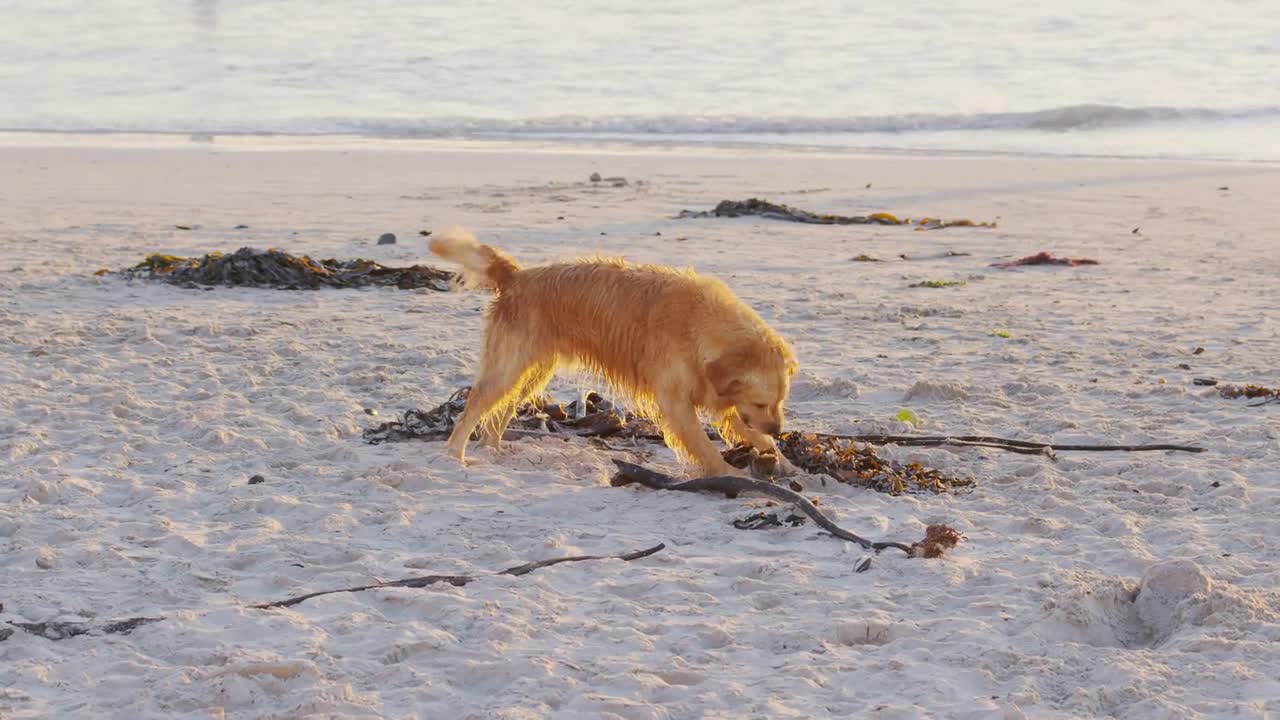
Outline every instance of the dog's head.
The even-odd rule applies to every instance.
[[[786,345],[780,342],[772,346],[743,348],[728,352],[709,364],[707,368],[708,379],[724,405],[731,405],[750,428],[766,434],[775,435],[782,431],[784,423],[783,405],[789,392],[790,380],[797,368],[797,363]]]

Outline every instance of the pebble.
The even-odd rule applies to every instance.
[[[392,233],[385,233],[378,237],[377,244],[382,245],[395,244],[397,240],[395,235]]]
[[[263,475],[257,474],[249,478],[248,484],[252,485],[264,483],[266,481]]]
[[[364,408],[364,412],[368,415],[372,416],[376,416],[378,414],[375,408]]]
[[[39,568],[48,570],[54,568],[56,564],[56,555],[53,549],[48,547],[42,547],[36,550],[35,564]]]
[[[602,176],[597,172],[593,172],[589,177],[590,182],[599,182],[602,180]]]

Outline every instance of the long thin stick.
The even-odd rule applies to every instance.
[[[272,602],[250,605],[254,608],[261,609],[292,606],[312,598],[331,594],[355,592],[390,587],[420,588],[443,582],[459,587],[463,586],[484,576],[450,575],[429,575],[384,582],[368,585],[320,591]],[[528,563],[503,570],[493,575],[504,575],[521,576],[542,568],[566,562],[577,562],[591,560],[616,559],[631,561],[652,555],[665,548],[665,544],[661,543],[655,546],[642,550],[622,555],[612,556],[574,556],[554,558]]]
[[[795,504],[821,527],[836,537],[859,544],[864,548],[878,551],[887,548],[897,548],[912,556],[912,547],[901,543],[884,541],[873,542],[840,527],[819,510],[815,505],[801,494],[784,487],[767,482],[736,476],[718,476],[698,478],[681,482],[671,476],[625,461],[613,459],[614,464],[620,469],[620,477],[613,481],[613,486],[621,486],[633,481],[654,489],[695,492],[706,491],[727,493],[734,496],[742,492],[756,492]]]
[[[908,435],[845,435],[818,433],[810,433],[821,438],[839,439],[878,444],[895,444],[915,446],[961,445],[998,448],[1015,452],[1031,451],[1026,454],[1041,454],[1059,451],[1079,451],[1094,452],[1117,451],[1178,451],[1196,453],[1206,452],[1206,447],[1166,444],[1132,445],[1099,445],[1042,443],[1007,439],[990,436],[966,435],[932,436]]]
[[[863,442],[880,445],[893,444],[922,447],[931,446],[986,447],[1022,454],[1051,456],[1058,451],[1102,452],[1121,451],[1131,452],[1154,451],[1177,451],[1193,453],[1207,452],[1206,448],[1196,446],[1169,444],[1117,445],[1060,444],[1025,441],[978,435],[954,435],[942,436],[920,435],[886,435],[880,434],[852,435],[800,432],[821,438]],[[589,431],[563,432],[517,429],[508,429],[503,438],[514,439],[534,436],[559,437],[566,438],[576,436],[591,437],[597,434]],[[631,438],[662,442],[661,435],[638,435]]]

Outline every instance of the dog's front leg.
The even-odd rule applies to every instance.
[[[664,433],[669,443],[695,461],[703,476],[713,476],[732,475],[750,477],[749,473],[734,467],[727,462],[708,437],[694,407],[687,399],[682,401],[677,397],[658,397],[658,404],[664,423]]]

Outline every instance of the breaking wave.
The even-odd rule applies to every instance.
[[[1221,122],[1280,119],[1280,106],[1230,110],[1169,107],[1129,107],[1086,103],[1028,112],[949,114],[912,114],[842,117],[772,117],[684,115],[654,116],[566,116],[508,120],[458,117],[411,119],[302,119],[260,125],[231,121],[171,121],[164,126],[102,125],[64,120],[37,123],[33,126],[3,128],[10,131],[173,133],[288,135],[352,134],[379,137],[420,137],[612,135],[639,136],[694,135],[887,134],[999,130],[1061,132],[1185,123],[1210,124]]]

